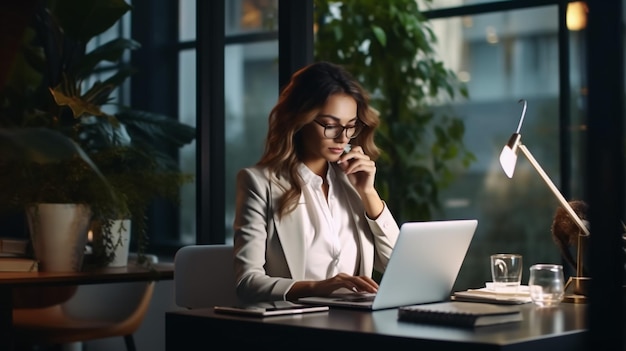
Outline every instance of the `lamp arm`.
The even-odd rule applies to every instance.
[[[585,249],[586,237],[582,236],[583,235],[578,235],[577,238],[577,244],[576,275],[578,277],[582,277],[584,276],[583,267],[584,267],[583,262]]]
[[[534,158],[528,149],[524,145],[520,143],[518,147],[537,171],[565,209],[577,225],[584,233],[587,237],[590,234],[589,229],[585,225],[580,218],[575,212],[568,202],[563,196],[539,164]]]

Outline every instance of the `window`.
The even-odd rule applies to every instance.
[[[225,208],[224,233],[218,234],[225,241],[232,240],[232,224],[234,197],[234,177],[238,169],[255,163],[260,156],[264,140],[268,114],[278,95],[277,59],[278,55],[277,28],[278,4],[277,0],[239,0],[223,2],[224,13],[223,17],[226,45],[224,51],[224,82],[220,84],[224,92],[224,115],[205,118],[224,118],[224,145],[219,146],[225,157],[225,167],[218,171],[211,169],[210,172],[223,172],[223,176],[214,178],[226,182],[215,186],[225,189],[225,198],[222,206]],[[132,96],[133,103],[152,111],[174,116],[186,124],[198,127],[197,94],[198,77],[197,60],[197,4],[196,0],[164,1],[160,0],[148,2],[136,0],[133,4],[133,37],[143,45],[133,58],[143,74],[134,77],[137,84]],[[196,242],[198,235],[197,221],[199,216],[212,216],[206,213],[198,214],[198,176],[196,182],[181,187],[181,203],[175,208],[165,204],[156,204],[151,213],[151,250],[158,253],[173,254],[178,247]],[[199,146],[197,140],[179,150],[179,163],[183,171],[200,175],[199,159],[206,163],[207,155],[198,155],[196,150]],[[179,67],[175,71],[169,67]]]
[[[440,194],[445,208],[441,216],[448,218],[478,218],[480,224],[460,275],[462,288],[474,287],[490,279],[487,261],[489,253],[516,251],[524,256],[525,271],[534,262],[560,262],[560,252],[552,241],[550,229],[554,212],[560,204],[524,156],[519,156],[515,174],[511,180],[506,177],[498,161],[500,151],[517,128],[523,106],[517,100],[527,99],[528,108],[521,131],[522,140],[544,169],[557,183],[560,175],[559,160],[559,75],[558,14],[556,5],[464,16],[431,20],[439,38],[439,50],[443,59],[468,86],[469,100],[452,106],[456,115],[462,118],[465,124],[465,143],[475,155],[477,159],[461,177]]]
[[[443,6],[425,14],[432,17],[432,23],[439,39],[441,59],[469,84],[470,100],[451,106],[466,123],[466,143],[479,158],[451,187],[442,191],[441,198],[445,206],[438,218],[476,217],[481,221],[474,245],[467,259],[468,280],[459,284],[467,286],[483,283],[489,277],[485,258],[492,252],[518,250],[529,259],[525,262],[559,260],[559,254],[550,238],[550,225],[557,202],[538,176],[523,159],[519,160],[516,178],[508,180],[497,164],[497,155],[516,127],[521,110],[518,99],[528,99],[529,107],[522,131],[525,143],[558,186],[565,179],[566,186],[563,191],[569,199],[581,195],[581,183],[570,174],[578,174],[581,166],[578,141],[582,132],[579,101],[585,97],[579,94],[571,98],[571,112],[566,119],[560,109],[562,99],[569,98],[569,92],[563,92],[558,70],[563,59],[559,54],[560,41],[557,4],[523,5],[516,9],[517,2],[506,2],[506,8],[494,10],[487,3],[454,8]],[[238,169],[254,164],[260,157],[264,142],[268,114],[278,95],[278,1],[239,1],[224,1],[224,81],[212,83],[215,89],[224,89],[224,116],[209,116],[224,119],[223,169],[209,171],[222,173],[221,184],[213,184],[224,189],[224,242],[231,242],[234,207],[234,181]],[[151,60],[157,55],[172,57],[178,68],[175,77],[166,78],[171,84],[161,86],[161,97],[172,102],[151,102],[171,110],[183,121],[194,125],[198,118],[196,108],[196,0],[180,0],[175,11],[159,11],[159,25],[176,29],[176,35],[166,35],[157,42],[147,44]],[[173,248],[195,242],[197,237],[196,218],[207,214],[195,214],[199,193],[194,184],[181,190],[182,202],[172,235],[160,226],[154,225],[153,242]],[[570,66],[572,86],[581,86],[583,58],[579,54],[582,43],[580,35],[570,32]],[[198,156],[194,145],[180,151],[180,162],[184,169],[199,172]],[[560,157],[566,147],[573,161],[565,170]],[[569,141],[565,146],[560,136],[564,119]],[[151,75],[165,74],[152,63]],[[534,212],[536,220],[531,223],[522,219]],[[167,0],[152,5],[170,9]],[[140,6],[133,12],[148,10]]]
[[[226,201],[225,235],[227,242],[232,242],[233,231],[232,226],[234,218],[235,186],[236,173],[241,168],[251,166],[259,160],[263,151],[267,127],[269,112],[278,99],[278,45],[277,40],[248,43],[235,43],[227,45],[225,52],[225,73],[229,78],[225,80],[226,126],[225,134],[226,144],[226,185]]]

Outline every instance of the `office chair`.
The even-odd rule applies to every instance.
[[[136,351],[133,334],[140,326],[149,307],[155,284],[154,280],[148,282],[140,282],[82,285],[78,286],[74,295],[64,302],[43,308],[17,308],[13,310],[13,324],[16,336],[17,345],[20,349],[33,350],[39,347],[49,348],[53,347],[62,348],[73,343],[80,343],[91,340],[123,336],[127,351]],[[151,263],[157,263],[158,259],[153,255],[145,255]]]
[[[212,307],[216,305],[235,305],[239,303],[236,293],[233,263],[233,247],[229,245],[191,245],[180,248],[177,252],[174,259],[174,270],[175,302],[178,306],[190,309]]]

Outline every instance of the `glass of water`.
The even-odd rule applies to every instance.
[[[530,267],[530,272],[528,284],[529,285],[530,297],[535,304],[542,307],[550,307],[558,305],[563,300],[564,294],[564,277],[562,265],[552,264],[535,264]]]

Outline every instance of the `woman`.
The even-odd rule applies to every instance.
[[[378,117],[369,107],[367,94],[354,78],[340,66],[320,61],[297,71],[280,95],[278,104],[271,110],[264,154],[255,167],[242,169],[237,177],[236,212],[234,222],[234,265],[239,299],[248,302],[294,300],[307,296],[326,296],[342,288],[357,292],[377,292],[378,285],[372,278],[373,270],[383,273],[399,232],[397,223],[374,187],[376,168],[374,161],[380,153],[374,143],[374,133],[379,123]]]

